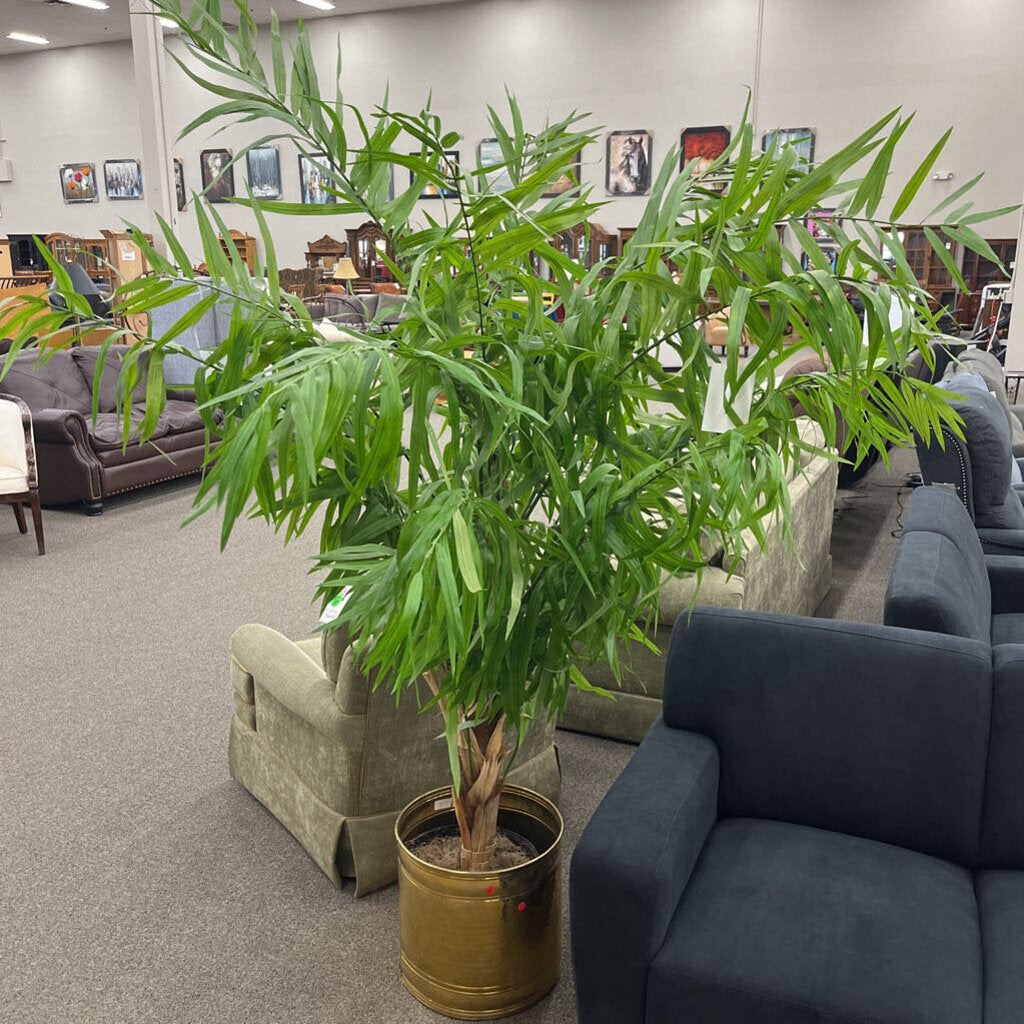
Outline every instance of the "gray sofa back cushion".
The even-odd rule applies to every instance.
[[[991,709],[991,647],[977,641],[887,627],[698,607],[689,622],[681,615],[674,629],[665,684],[663,715],[668,726],[702,733],[718,744],[721,762],[719,815],[780,820],[879,840],[969,865],[975,862],[978,850]]]
[[[987,643],[991,642],[991,592],[983,555],[980,560],[970,560],[964,557],[955,544],[940,533],[913,531],[904,534],[894,564],[885,598],[884,621],[887,625],[959,636]]]
[[[963,432],[970,461],[973,490],[974,519],[977,528],[1010,529],[1024,529],[1024,506],[1011,485],[1012,460],[1010,430],[1005,416],[996,399],[986,390],[982,390],[972,383],[969,375],[962,374],[951,377],[947,383],[948,389],[964,396],[950,403],[963,421]]]

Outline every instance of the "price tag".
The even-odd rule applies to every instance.
[[[351,587],[346,587],[333,599],[327,604],[322,613],[319,622],[323,624],[332,622],[338,618],[351,595]]]

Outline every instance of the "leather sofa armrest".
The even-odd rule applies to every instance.
[[[1024,530],[1008,529],[1001,529],[981,527],[976,530],[986,555],[1008,555],[1019,556],[1024,555]]]
[[[186,386],[179,387],[175,385],[169,385],[167,388],[167,398],[182,401],[196,402],[196,394],[193,388]]]
[[[84,416],[75,410],[47,408],[33,413],[33,428],[37,441],[49,443],[80,444],[87,441],[88,431]]]
[[[659,718],[649,731],[637,753],[600,804],[573,853],[570,877],[571,925],[579,1020],[592,1024],[641,1024],[644,1020],[648,966],[662,942],[694,866],[717,817],[719,762],[717,746],[704,735],[670,728]]]
[[[340,739],[343,717],[334,700],[334,686],[328,679],[321,666],[308,657],[298,646],[276,631],[263,625],[250,624],[239,627],[231,637],[230,652],[239,667],[252,676],[255,686],[265,688],[274,698],[325,736]]]
[[[992,610],[993,614],[1024,613],[1024,560],[1018,555],[986,555],[986,563],[991,591]]]

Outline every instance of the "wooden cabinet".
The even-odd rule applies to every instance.
[[[624,255],[626,247],[636,231],[635,227],[630,228],[620,228],[618,232],[619,240],[619,255]]]
[[[926,290],[940,306],[952,306],[956,293],[956,289],[950,273],[943,264],[939,256],[932,248],[924,232],[923,227],[917,226],[906,226],[899,229],[899,237],[906,253],[907,261],[920,286]],[[946,238],[939,233],[939,237],[944,243],[951,257],[955,260],[957,255],[956,243]]]
[[[114,286],[114,272],[108,265],[108,247],[106,238],[81,238],[57,231],[46,236],[44,242],[53,257],[63,264],[78,263],[96,284],[112,290]]]
[[[373,285],[393,281],[393,276],[383,256],[394,259],[394,253],[390,242],[380,227],[371,220],[356,228],[347,230],[348,246],[349,253],[360,276],[355,283],[355,290],[368,291]]]
[[[606,231],[599,225],[591,223],[588,263],[589,268],[596,264],[619,255],[618,238],[615,234]],[[605,276],[611,273],[611,268],[607,268],[602,272]]]
[[[319,239],[307,243],[307,250],[305,256],[307,268],[320,270],[323,276],[329,276],[338,260],[347,254],[347,244],[325,234]]]
[[[149,273],[150,268],[141,249],[128,232],[102,229],[101,233],[106,240],[107,246],[107,261],[114,267],[116,283],[129,282]],[[152,244],[152,236],[146,235],[147,240]]]

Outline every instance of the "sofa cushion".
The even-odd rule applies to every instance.
[[[90,442],[98,452],[122,447],[123,437],[123,415],[113,412],[97,413],[94,423],[92,416],[87,416],[86,421]],[[138,440],[138,429],[144,416],[144,409],[133,405],[129,438],[129,444]],[[157,440],[168,433],[167,425],[158,421],[155,433],[151,436],[150,440]]]
[[[993,648],[993,687],[992,720],[979,860],[980,866],[989,868],[1024,869],[1024,745],[1019,741],[1024,732],[1024,645],[1007,644]]]
[[[978,915],[971,873],[948,862],[879,842],[784,823],[747,819],[726,819],[714,827],[648,976],[647,1024],[673,1024],[684,1021],[772,1024],[981,1024],[982,969]]]
[[[984,1024],[1019,1024],[1024,1018],[1024,871],[983,871],[977,875],[975,884],[979,911],[984,963]]]
[[[905,532],[897,552],[885,597],[884,620],[886,625],[936,632],[989,642],[992,625],[991,592],[984,560],[980,563],[967,561],[954,544],[942,534],[922,531]]]
[[[172,434],[204,429],[204,425],[196,403],[168,398],[157,422],[157,436],[168,433]],[[136,406],[136,412],[144,413],[144,406]]]
[[[980,572],[985,572],[985,554],[970,514],[953,487],[937,485],[917,488],[912,495],[903,517],[903,533],[923,531],[941,534],[956,546],[967,562],[976,565]]]
[[[99,365],[100,348],[96,346],[80,346],[70,350],[72,356],[81,371],[90,393],[90,412],[91,410],[91,399],[97,373],[100,372],[99,400],[98,411],[103,412],[115,412],[117,407],[117,389],[121,366],[124,357],[131,347],[126,345],[114,345],[109,349],[102,368]],[[146,393],[146,376],[148,371],[149,355],[145,352],[140,358],[138,366],[139,379],[131,394],[130,404],[144,402]]]
[[[79,367],[68,350],[58,350],[49,355],[44,362],[39,362],[39,349],[20,352],[15,356],[8,372],[0,384],[2,390],[23,399],[33,412],[49,408],[74,410],[83,414],[91,411],[91,393]]]

